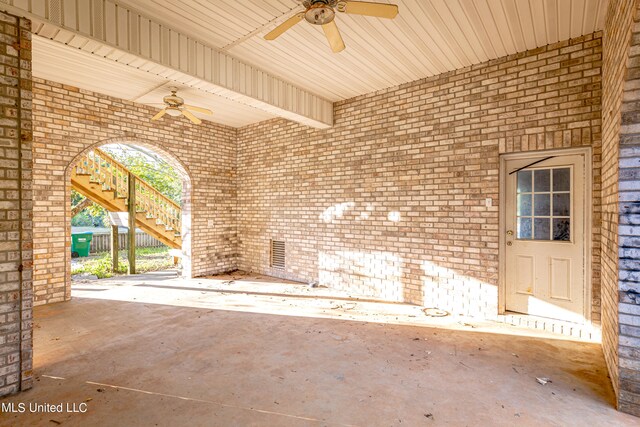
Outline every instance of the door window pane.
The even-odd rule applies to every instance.
[[[519,194],[517,197],[517,216],[531,216],[532,208],[532,194]]]
[[[532,188],[532,171],[519,171],[517,174],[517,193],[526,192],[531,192]]]
[[[553,240],[564,241],[570,241],[570,222],[568,218],[553,218]]]
[[[534,194],[534,207],[535,205],[534,214],[536,216],[550,216],[550,194]]]
[[[517,239],[531,239],[532,235],[532,222],[531,218],[523,217],[525,218],[517,218]]]
[[[553,170],[553,191],[570,191],[570,168],[559,168]]]
[[[550,240],[550,218],[534,218],[534,240]]]
[[[559,194],[553,194],[553,216],[570,216],[570,193],[561,193]]]
[[[544,169],[542,170],[536,170],[534,173],[534,192],[550,192],[550,169]]]
[[[566,167],[517,171],[517,183],[516,216],[517,220],[516,239],[571,241],[570,227],[571,219],[571,168]]]

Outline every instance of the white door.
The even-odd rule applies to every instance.
[[[585,210],[585,155],[559,155],[543,160],[550,155],[544,155],[521,158],[506,161],[505,176],[506,181],[505,234],[506,310],[573,322],[584,322],[586,278],[585,273]],[[525,167],[541,159],[537,164]]]

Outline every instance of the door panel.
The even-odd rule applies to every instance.
[[[516,291],[521,294],[533,295],[534,281],[534,258],[531,256],[516,255],[517,262],[516,273],[516,278],[515,278],[517,285]]]
[[[584,322],[585,260],[585,158],[581,155],[558,155],[521,170],[516,170],[548,156],[536,155],[529,158],[512,159],[506,162],[505,238],[506,310],[576,322]]]
[[[551,288],[550,296],[554,299],[561,299],[569,301],[571,300],[571,259],[551,258],[551,277],[550,290]]]

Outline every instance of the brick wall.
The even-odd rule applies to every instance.
[[[499,190],[499,157],[501,153],[581,146],[593,146],[593,319],[599,321],[600,148],[601,38],[596,33],[336,103],[334,128],[318,131],[277,119],[245,127],[238,131],[238,156],[239,268],[281,277],[310,281],[386,299],[441,307],[456,312],[495,318],[497,313]],[[287,264],[284,270],[269,267],[269,239],[282,239],[286,241]],[[491,208],[484,205],[487,198],[493,199]]]
[[[32,319],[31,315],[32,293],[31,204],[31,127],[31,44],[30,21],[0,12],[0,208],[0,396],[32,387]]]
[[[619,409],[640,416],[640,301],[640,231],[638,227],[640,220],[640,110],[640,1],[612,1],[609,5],[604,34],[603,77],[603,242],[602,261],[603,349],[617,396]]]
[[[151,123],[150,118],[158,111],[138,104],[34,78],[34,157],[33,180],[34,204],[34,303],[61,301],[70,297],[70,165],[77,156],[94,146],[110,142],[127,142],[150,147],[190,176],[183,213],[191,212],[190,231],[182,237],[191,245],[191,273],[196,276],[236,269],[236,250],[237,246],[235,201],[236,195],[236,129],[207,122],[195,127],[185,120],[166,116],[160,121]]]
[[[640,29],[637,2],[615,0],[610,3],[603,39],[597,33],[336,103],[334,128],[320,131],[277,119],[236,130],[208,123],[195,127],[171,118],[151,125],[148,120],[155,110],[140,105],[37,79],[34,86],[33,198],[34,208],[34,287],[36,303],[60,301],[69,297],[69,165],[78,154],[105,142],[126,141],[148,146],[169,157],[189,175],[193,272],[194,276],[240,268],[280,277],[310,281],[390,300],[411,302],[489,318],[497,314],[499,154],[579,146],[593,147],[593,286],[592,317],[597,323],[602,318],[604,351],[621,409],[640,416],[640,276],[639,214],[640,131]],[[28,23],[0,13],[5,64],[1,98],[13,101],[0,112],[0,236],[4,238],[0,253],[0,395],[30,386],[31,349],[30,152],[30,92]],[[287,264],[284,270],[269,266],[269,240],[286,240]],[[20,50],[13,49],[19,26],[24,27]],[[17,271],[18,259],[24,267],[21,277]]]

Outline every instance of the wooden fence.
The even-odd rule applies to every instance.
[[[111,238],[110,234],[94,234],[91,242],[90,253],[94,253],[110,251],[111,247]],[[136,247],[164,247],[165,245],[153,237],[143,232],[136,232]],[[118,237],[119,239],[119,247],[122,251],[128,248],[127,241],[127,233],[119,233]]]

